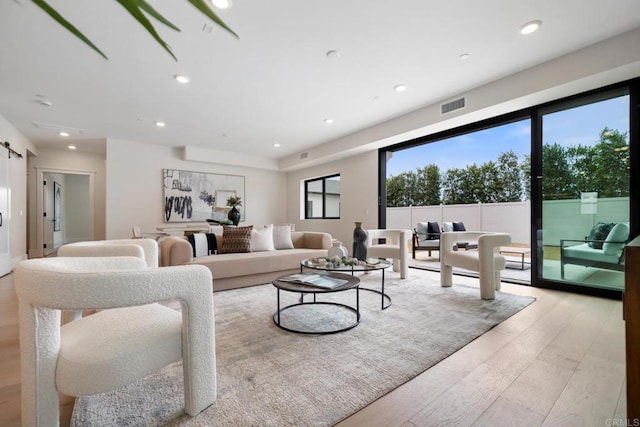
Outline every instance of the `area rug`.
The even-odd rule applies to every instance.
[[[218,386],[218,400],[198,416],[191,418],[183,413],[182,368],[180,363],[175,363],[142,380],[113,392],[77,399],[72,420],[73,426],[331,426],[416,376],[533,302],[533,298],[498,292],[494,301],[481,301],[478,286],[458,284],[460,282],[474,284],[474,279],[457,278],[452,288],[439,287],[439,274],[411,269],[409,280],[400,280],[396,273],[387,272],[385,291],[392,298],[392,305],[387,310],[380,310],[380,295],[360,290],[361,323],[347,332],[318,336],[287,332],[275,326],[272,317],[276,307],[276,290],[271,284],[215,293],[216,347]],[[319,306],[314,310],[292,310],[287,321],[318,326]],[[380,290],[380,272],[359,276],[364,286]],[[335,300],[350,305],[355,304],[355,289],[335,294]],[[295,303],[300,295],[282,292],[282,305]],[[331,314],[339,318],[341,312]]]

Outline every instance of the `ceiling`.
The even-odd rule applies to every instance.
[[[29,0],[13,0],[0,3],[0,113],[38,147],[65,149],[72,142],[82,151],[104,152],[105,137],[169,146],[190,146],[250,154],[268,159],[280,159],[342,137],[635,28],[640,27],[640,2],[636,0],[483,0],[434,1],[430,0],[335,0],[313,1],[287,0],[234,0],[230,9],[215,11],[239,35],[238,39],[213,24],[185,0],[149,0],[154,7],[183,31],[176,32],[154,22],[161,36],[170,44],[178,62],[162,49],[115,0],[79,1],[49,0],[50,4],[85,34],[110,58],[105,60],[46,15]],[[537,32],[524,37],[518,31],[525,22],[538,19],[544,23]],[[190,76],[190,84],[178,84],[173,77],[178,74]],[[393,90],[398,83],[408,86],[404,93]],[[339,53],[335,59],[326,55],[331,49]],[[60,129],[70,132],[70,137],[59,136]],[[165,128],[155,126],[156,121],[166,122]]]

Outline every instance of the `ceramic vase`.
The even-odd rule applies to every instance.
[[[362,226],[362,222],[355,222],[355,228],[353,234],[353,257],[354,257],[361,261],[366,261],[367,255],[367,249],[366,242],[368,234],[366,230]]]
[[[341,259],[344,257],[347,257],[348,254],[346,249],[342,244],[340,241],[334,240],[331,248],[329,248],[328,252],[328,256],[331,257],[336,256]]]
[[[232,221],[234,226],[236,226],[239,224],[241,217],[241,213],[237,210],[235,206],[228,212],[228,219]]]

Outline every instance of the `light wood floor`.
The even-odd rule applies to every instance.
[[[537,297],[537,301],[419,376],[340,423],[339,427],[362,426],[546,426],[599,426],[626,425],[624,330],[621,302],[524,286],[503,284],[503,291]],[[17,302],[13,286],[13,274],[0,278],[0,426],[20,426],[20,383]],[[67,399],[62,406],[61,425],[68,425],[72,403]]]

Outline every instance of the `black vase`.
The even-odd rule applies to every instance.
[[[368,235],[367,231],[363,228],[361,222],[355,222],[355,228],[353,234],[353,256],[359,260],[366,261],[367,255],[367,249],[366,242]]]
[[[237,210],[235,206],[228,212],[228,219],[232,221],[234,226],[236,226],[239,224],[241,217],[241,213]]]

